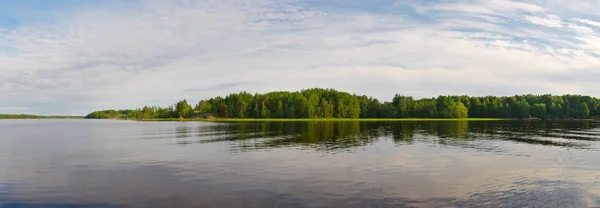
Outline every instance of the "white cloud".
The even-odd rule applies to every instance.
[[[523,18],[530,22],[534,24],[547,27],[558,28],[565,28],[580,33],[592,33],[595,31],[594,30],[588,27],[578,25],[574,23],[567,23],[561,20],[561,18],[555,15],[546,15],[545,17],[528,15]]]
[[[502,16],[510,16],[524,12],[529,13],[545,11],[543,10],[545,9],[535,4],[509,0],[467,0],[463,1],[435,2],[437,1],[430,2],[424,1],[427,5],[416,5],[417,11],[422,12],[459,12],[473,14],[480,14]]]
[[[594,30],[588,27],[582,26],[580,26],[576,24],[571,23],[567,23],[566,26],[568,28],[580,33],[594,33]]]
[[[554,27],[558,28],[563,27],[563,23],[558,16],[554,15],[549,15],[546,17],[534,16],[528,15],[524,17],[524,18],[534,24],[535,24],[548,27]]]
[[[102,108],[138,107],[145,104],[167,105],[180,99],[196,100],[239,91],[262,92],[274,90],[295,90],[312,87],[331,87],[388,100],[394,93],[404,93],[419,97],[428,97],[440,94],[505,95],[528,93],[580,93],[600,96],[595,83],[577,84],[578,77],[555,79],[560,76],[586,73],[590,69],[600,67],[598,37],[592,29],[563,20],[573,18],[559,16],[564,12],[540,4],[503,0],[481,1],[457,1],[438,3],[408,2],[410,6],[426,16],[412,17],[390,13],[327,10],[294,1],[257,0],[250,4],[235,0],[227,1],[142,1],[140,5],[110,5],[86,8],[60,19],[53,25],[23,25],[15,29],[0,28],[0,45],[17,49],[15,53],[0,53],[0,106],[25,106],[30,109],[12,109],[13,111],[39,113],[81,113]]]
[[[586,19],[578,18],[574,18],[575,21],[593,26],[600,27],[600,22],[596,21],[594,21]]]

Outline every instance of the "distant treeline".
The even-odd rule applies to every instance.
[[[131,119],[174,118],[279,118],[469,118],[526,118],[533,117],[543,119],[564,119],[571,118],[582,119],[600,116],[600,99],[588,96],[574,95],[519,95],[507,97],[488,96],[482,97],[460,96],[440,96],[433,98],[415,99],[409,96],[395,95],[391,102],[382,102],[371,97],[356,95],[331,89],[308,89],[297,92],[282,91],[263,94],[252,94],[245,92],[231,94],[225,97],[217,97],[201,101],[193,106],[184,100],[166,108],[146,106],[135,110],[113,110],[97,111],[89,114],[85,118],[98,119],[110,118]]]
[[[36,115],[18,114],[0,114],[0,119],[79,119],[84,118],[81,116],[40,116]]]

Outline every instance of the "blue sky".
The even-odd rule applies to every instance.
[[[422,98],[450,94],[485,95],[544,94],[581,94],[600,96],[600,11],[600,1],[484,0],[376,0],[372,1],[344,0],[233,0],[229,1],[197,0],[162,1],[158,0],[89,0],[0,0],[0,113],[67,114],[83,115],[92,110],[111,108],[136,108],[147,104],[165,106],[185,98],[192,101],[244,90],[251,92],[264,92],[276,90],[297,90],[314,87],[333,88],[388,100],[396,93]]]
[[[0,24],[6,27],[11,28],[17,27],[26,24],[31,24],[46,23],[53,24],[49,20],[60,18],[61,15],[65,15],[86,7],[93,7],[94,5],[110,3],[112,1],[104,0],[88,0],[84,1],[76,0],[0,0]]]

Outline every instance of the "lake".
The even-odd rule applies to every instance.
[[[298,207],[596,207],[600,206],[600,123],[592,121],[414,121],[380,122],[373,121],[259,122],[218,123],[214,122],[146,122],[103,120],[0,120],[0,207]]]

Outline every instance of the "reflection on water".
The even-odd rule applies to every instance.
[[[317,122],[234,122],[223,125],[203,125],[193,128],[188,125],[176,126],[176,138],[186,139],[177,141],[178,144],[200,144],[224,142],[228,142],[233,151],[249,151],[257,149],[263,149],[287,147],[303,147],[321,151],[341,151],[372,144],[383,140],[390,139],[397,145],[412,145],[415,139],[421,139],[420,143],[435,143],[445,145],[454,145],[466,147],[474,147],[471,145],[490,145],[480,140],[500,140],[531,144],[585,149],[590,147],[592,143],[586,142],[600,140],[600,133],[592,128],[600,125],[589,122],[538,122],[496,121],[491,122],[479,121],[475,122],[463,121],[421,122],[372,122],[346,121],[340,122],[325,121]],[[151,134],[152,137],[141,137],[148,139],[172,139],[172,134],[166,133],[159,137],[155,134]]]
[[[81,121],[50,120],[46,121],[0,121],[0,207],[321,207],[600,207],[600,159],[597,153],[600,137],[600,123],[589,121],[523,121],[365,122],[350,121],[340,122],[236,122],[230,123],[178,122]]]

